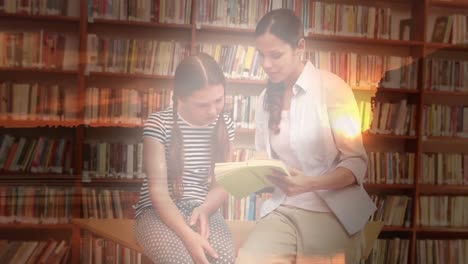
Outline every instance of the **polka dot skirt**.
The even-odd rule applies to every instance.
[[[135,233],[138,243],[143,247],[145,255],[157,264],[189,264],[193,263],[191,257],[182,240],[170,229],[162,222],[153,208],[148,208],[137,217],[135,227]],[[221,264],[234,263],[234,249],[232,236],[228,227],[218,210],[209,218],[209,226],[210,234],[208,240],[210,244],[218,254],[219,258],[215,259],[207,254],[208,261],[213,264]],[[188,224],[191,214],[194,208],[200,205],[200,203],[191,201],[182,201],[176,205]]]

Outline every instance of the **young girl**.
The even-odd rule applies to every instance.
[[[144,253],[155,263],[233,263],[234,257],[232,236],[223,218],[218,209],[227,197],[227,193],[213,181],[213,163],[228,161],[232,155],[232,141],[234,137],[234,125],[232,120],[223,113],[225,93],[225,79],[222,71],[214,59],[205,53],[185,58],[177,68],[174,76],[173,106],[165,110],[152,114],[144,125],[143,136],[143,157],[146,176],[141,189],[140,200],[136,208],[136,222],[135,231],[137,240],[144,249]]]
[[[267,14],[257,23],[255,45],[262,59],[262,66],[269,78],[266,90],[261,94],[256,111],[256,131],[255,140],[257,150],[267,152],[271,158],[278,158],[290,167],[290,176],[277,174],[268,177],[276,187],[271,198],[264,203],[261,210],[261,217],[248,239],[239,252],[237,263],[344,263],[351,264],[359,262],[360,242],[360,231],[375,207],[361,186],[367,167],[367,157],[362,143],[357,105],[350,87],[336,75],[316,68],[309,62],[302,61],[302,56],[305,49],[304,30],[300,19],[291,9],[276,9]],[[334,197],[332,201],[326,197]]]

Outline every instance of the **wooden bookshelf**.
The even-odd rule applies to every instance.
[[[14,28],[36,29],[41,28],[72,34],[78,38],[78,64],[76,70],[49,69],[45,68],[0,67],[0,81],[12,79],[19,80],[58,80],[71,83],[77,87],[77,101],[79,110],[76,120],[59,121],[45,120],[24,120],[0,119],[1,130],[16,129],[23,129],[33,137],[39,132],[45,134],[64,128],[73,130],[74,156],[72,175],[59,174],[0,171],[0,183],[7,185],[14,185],[46,183],[52,186],[73,186],[76,190],[73,200],[73,218],[81,217],[81,192],[83,188],[129,188],[137,189],[143,183],[142,179],[98,178],[82,179],[85,153],[84,143],[90,135],[103,128],[108,129],[99,135],[104,138],[109,135],[109,130],[114,131],[119,140],[123,137],[133,138],[133,135],[121,136],[123,130],[141,130],[142,125],[106,122],[84,122],[86,89],[91,86],[101,88],[105,85],[117,89],[134,84],[140,89],[145,85],[153,84],[157,87],[166,88],[172,84],[173,77],[169,75],[156,75],[90,71],[86,70],[87,58],[87,42],[88,34],[100,34],[125,38],[168,39],[188,42],[191,53],[195,53],[195,47],[202,42],[211,43],[221,39],[228,42],[238,39],[238,44],[253,45],[254,30],[250,28],[202,25],[196,21],[198,0],[192,0],[191,23],[181,24],[88,18],[87,0],[80,0],[80,17],[42,15],[10,14],[0,13],[0,30],[4,30],[1,25],[15,25]],[[352,89],[358,93],[377,94],[384,98],[406,98],[417,106],[416,135],[372,134],[367,131],[363,133],[363,140],[366,147],[376,151],[395,151],[415,153],[414,184],[365,184],[365,189],[374,194],[400,194],[409,196],[413,199],[411,227],[387,226],[383,228],[384,237],[404,237],[410,240],[408,263],[416,263],[417,250],[416,243],[421,238],[437,239],[468,238],[468,231],[466,227],[460,228],[416,227],[416,217],[419,206],[419,197],[425,195],[468,195],[468,186],[418,184],[422,176],[422,158],[425,152],[431,151],[465,153],[468,139],[460,137],[425,136],[422,122],[423,106],[429,102],[449,103],[456,96],[462,103],[468,97],[468,93],[425,90],[424,58],[436,49],[452,52],[468,53],[468,46],[442,43],[433,43],[428,40],[429,18],[435,10],[441,9],[445,12],[461,11],[465,14],[468,9],[468,3],[463,1],[419,0],[377,1],[365,0],[347,1],[337,0],[331,2],[381,7],[390,6],[408,10],[414,20],[412,40],[382,39],[320,34],[308,34],[306,41],[323,45],[340,51],[340,48],[376,51],[383,54],[412,56],[421,60],[418,70],[416,89],[410,89],[375,87],[368,88],[356,87]],[[72,242],[71,260],[78,264],[80,257],[80,231],[69,224],[45,225],[15,224],[0,224],[0,230],[8,230],[8,236],[13,237],[15,233],[21,233],[20,237],[27,237],[27,230],[38,230],[46,237],[51,229],[56,233],[66,230],[67,236]],[[227,79],[229,93],[259,94],[266,83],[266,80],[235,79]],[[254,129],[238,128],[236,137],[249,142],[245,145],[252,145]]]

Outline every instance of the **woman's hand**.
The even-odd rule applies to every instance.
[[[197,264],[210,264],[205,253],[205,252],[210,255],[214,258],[219,258],[216,252],[209,243],[207,239],[204,238],[199,234],[192,230],[183,240],[185,245],[191,256],[194,263]]]
[[[278,171],[274,171],[273,174],[269,175],[268,178],[273,184],[279,188],[286,194],[289,196],[297,195],[303,193],[312,191],[313,182],[313,178],[305,176],[303,172],[294,168],[288,168],[290,176]]]
[[[205,209],[204,211],[203,205],[200,206],[195,208],[192,212],[191,218],[190,221],[190,226],[192,226],[196,225],[200,235],[205,239],[208,239],[209,235],[209,216]]]

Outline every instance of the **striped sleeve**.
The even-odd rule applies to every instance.
[[[234,123],[231,117],[230,116],[225,114],[224,117],[224,118],[226,125],[228,133],[229,140],[232,141],[234,140],[235,136],[235,128]]]
[[[143,132],[143,137],[147,136],[155,139],[159,141],[160,143],[165,144],[167,137],[166,129],[164,123],[163,117],[159,111],[158,113],[154,113],[149,117],[144,125]]]

